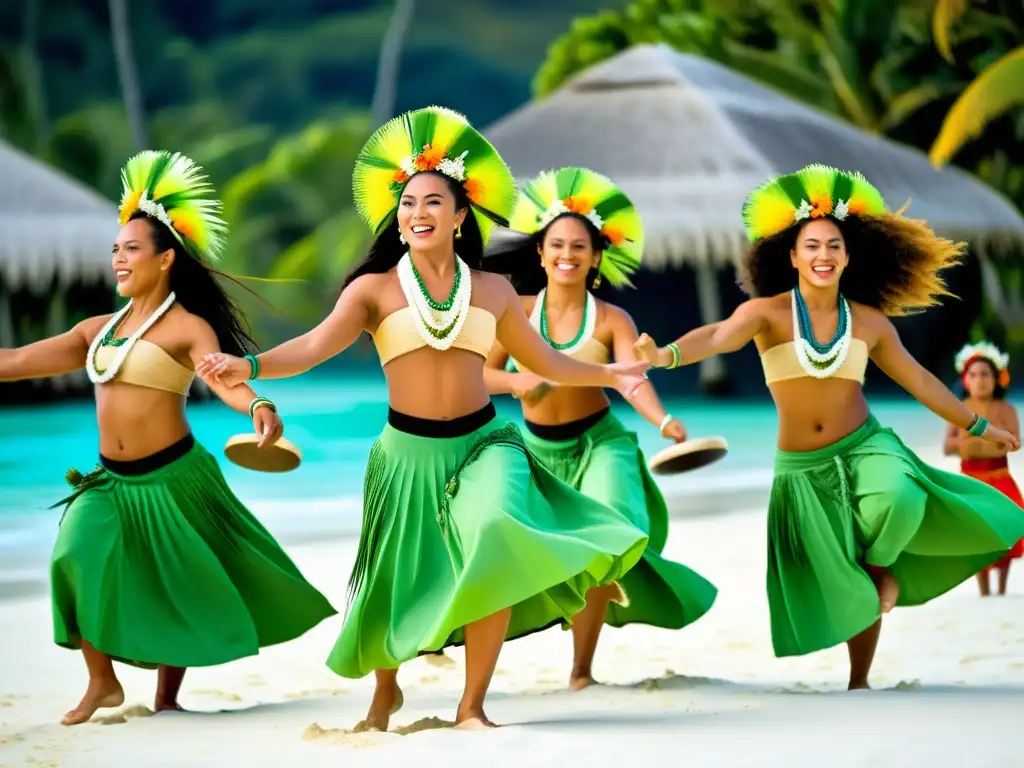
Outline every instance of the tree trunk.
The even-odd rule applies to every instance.
[[[388,25],[380,50],[375,88],[371,110],[372,116],[372,129],[380,126],[394,115],[400,63],[406,34],[413,18],[415,4],[414,0],[396,0],[394,10]]]
[[[131,133],[134,151],[138,152],[148,148],[149,143],[145,111],[143,105],[131,43],[128,16],[127,0],[109,0],[108,4],[110,16],[111,33],[124,106]]]

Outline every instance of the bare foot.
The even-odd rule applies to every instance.
[[[389,723],[390,716],[398,712],[404,704],[404,695],[397,683],[390,689],[376,689],[365,719],[356,724],[353,731],[357,733],[371,731],[387,731]]]
[[[80,724],[89,721],[97,709],[121,706],[124,702],[125,698],[123,690],[119,682],[115,680],[91,682],[80,703],[72,710],[66,713],[60,722],[64,725],[68,726]]]
[[[425,654],[425,660],[430,664],[436,667],[443,668],[455,667],[455,661],[442,652]]]
[[[589,675],[571,676],[568,688],[571,692],[579,691],[592,685],[598,685],[597,681],[592,676],[588,674]]]
[[[186,711],[177,701],[163,702],[156,700],[153,709],[154,713],[164,711],[175,711],[184,712]]]
[[[456,724],[453,729],[460,730],[483,730],[501,727],[488,719],[482,710],[473,711],[467,710],[465,713],[459,712],[456,717]]]
[[[899,594],[899,585],[895,578],[888,572],[884,572],[879,578],[877,582],[877,588],[881,603],[881,610],[882,614],[888,613],[895,607]]]

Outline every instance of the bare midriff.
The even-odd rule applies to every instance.
[[[834,443],[855,431],[868,419],[869,409],[860,382],[841,379],[816,379],[808,377],[777,382],[769,387],[779,417],[778,448],[785,451],[813,451]]]
[[[171,446],[189,434],[190,428],[185,417],[185,397],[171,393],[115,381],[95,387],[100,445],[100,453],[107,458],[123,461],[129,461],[143,458]]]
[[[484,358],[475,353],[460,349],[436,350],[430,347],[422,347],[390,361],[384,368],[388,387],[390,407],[404,414],[424,419],[449,420],[476,412],[488,404],[490,399],[483,377]]]

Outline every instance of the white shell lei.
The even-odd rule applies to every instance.
[[[93,384],[103,384],[112,380],[117,374],[131,350],[138,341],[171,307],[176,299],[175,293],[171,292],[160,307],[156,310],[150,316],[122,346],[118,347],[114,358],[111,363],[102,373],[97,370],[95,362],[96,354],[108,332],[115,327],[131,310],[133,302],[130,300],[127,305],[118,312],[114,314],[94,338],[87,353],[86,366],[87,375]]]
[[[849,305],[845,298],[842,301],[841,311],[845,313],[846,332],[828,352],[819,353],[801,333],[796,296],[791,299],[792,308],[794,345],[799,363],[808,376],[818,379],[828,378],[835,374],[846,360],[852,341],[852,317]]]
[[[577,342],[568,348],[559,351],[563,354],[571,355],[582,349],[593,336],[596,325],[597,314],[596,299],[588,290],[586,299],[585,316],[585,325],[582,334]],[[530,318],[530,322],[539,335],[541,333],[541,315],[543,311],[546,289],[541,289],[536,298]],[[518,369],[518,362],[510,357],[509,361],[514,368]]]
[[[436,350],[445,351],[451,347],[463,328],[469,311],[471,295],[471,271],[464,261],[456,255],[456,265],[459,272],[460,283],[451,308],[444,312],[433,309],[429,304],[415,277],[410,256],[408,252],[401,259],[397,267],[397,272],[402,290],[409,305],[412,309],[417,329],[425,343]],[[449,333],[442,338],[438,338],[430,330],[441,331],[454,323]]]

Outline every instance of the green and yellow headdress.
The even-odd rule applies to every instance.
[[[463,185],[485,243],[494,224],[506,226],[515,203],[516,191],[514,178],[495,148],[458,113],[444,107],[432,106],[406,113],[387,122],[370,137],[357,158],[353,176],[354,198],[357,210],[375,234],[379,234],[393,219],[403,189],[411,177],[420,172],[435,171]]]
[[[751,193],[744,205],[742,213],[748,237],[751,242],[770,237],[803,220],[829,216],[840,221],[855,215],[881,215],[886,209],[882,195],[860,173],[843,171],[814,163],[794,173],[773,178],[761,185]]]
[[[589,169],[569,167],[545,172],[523,185],[509,228],[531,235],[537,233],[561,214],[575,213],[589,220],[602,236],[606,246],[600,263],[599,274],[614,286],[631,285],[629,277],[639,266],[642,258],[644,234],[640,216],[630,199],[608,178]]]
[[[123,191],[120,206],[120,221],[123,226],[136,211],[140,210],[165,224],[189,254],[195,258],[216,261],[222,252],[227,227],[221,216],[221,203],[211,197],[213,190],[201,168],[190,159],[179,153],[146,150],[128,160],[122,172]]]

